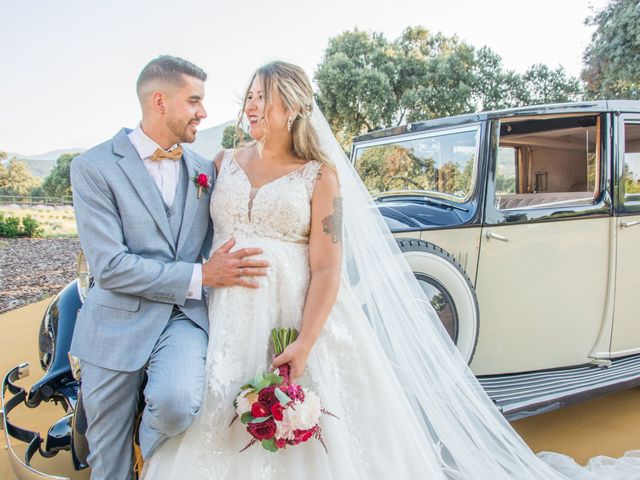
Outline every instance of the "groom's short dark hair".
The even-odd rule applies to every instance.
[[[167,55],[161,55],[151,61],[143,68],[138,77],[136,84],[136,89],[139,96],[142,88],[146,85],[155,81],[165,82],[179,85],[183,83],[182,75],[194,77],[203,81],[207,80],[207,73],[199,67],[192,63],[181,58]]]

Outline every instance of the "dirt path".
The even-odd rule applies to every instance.
[[[40,300],[56,293],[75,277],[77,256],[80,249],[78,238],[50,239],[0,239],[0,313]]]

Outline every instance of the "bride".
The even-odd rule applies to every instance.
[[[185,433],[166,442],[145,465],[145,479],[415,479],[552,479],[575,478],[638,478],[640,463],[604,465],[596,472],[580,466],[567,457],[552,454],[536,457],[491,402],[453,345],[398,249],[383,220],[314,103],[310,81],[300,67],[276,61],[255,71],[242,106],[253,142],[240,149],[220,152],[214,160],[218,175],[210,206],[215,231],[214,249],[234,237],[238,249],[247,246],[261,247],[270,265],[266,276],[257,279],[260,289],[228,288],[213,291],[209,299],[210,336],[207,360],[208,381],[202,408],[193,424]],[[250,438],[241,422],[231,422],[235,416],[234,400],[247,378],[289,362],[293,378],[319,395],[325,408],[340,418],[322,416],[320,423],[328,453],[319,442],[311,441],[273,453],[256,445],[240,453]],[[279,356],[271,359],[268,353],[269,331],[277,327],[297,327],[301,336]]]

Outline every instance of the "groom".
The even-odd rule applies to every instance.
[[[122,129],[110,140],[87,151],[72,161],[71,178],[79,236],[95,282],[79,312],[70,353],[80,359],[82,378],[81,390],[88,423],[87,437],[90,449],[88,461],[92,469],[92,480],[124,480],[132,477],[132,438],[139,393],[146,375],[144,394],[146,404],[138,431],[143,458],[148,458],[163,441],[186,430],[199,410],[205,383],[205,357],[207,348],[208,318],[202,287],[256,286],[250,276],[265,274],[266,263],[252,258],[261,250],[243,249],[232,253],[233,239],[220,247],[205,264],[199,262],[209,254],[212,232],[209,204],[215,173],[212,161],[202,158],[181,145],[195,141],[198,123],[207,116],[203,103],[206,72],[193,64],[178,57],[162,56],[151,61],[140,73],[136,87],[142,110],[142,122],[133,130]],[[194,180],[205,175],[209,186],[201,188]]]

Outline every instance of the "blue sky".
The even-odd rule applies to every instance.
[[[271,0],[218,1],[114,0],[90,2],[78,0],[23,0],[2,2],[0,37],[0,149],[29,155],[62,148],[89,147],[110,137],[122,126],[134,126],[140,120],[134,85],[140,69],[153,57],[164,53],[185,57],[209,72],[205,104],[210,116],[200,127],[206,129],[235,117],[240,96],[252,71],[267,60],[282,59],[299,64],[312,76],[330,37],[351,29],[382,32],[389,38],[396,38],[408,25],[422,25],[433,31],[458,36],[477,47],[488,45],[502,56],[506,67],[522,72],[533,63],[545,63],[554,67],[561,65],[574,75],[580,74],[582,52],[589,41],[592,29],[582,24],[593,8],[602,8],[607,0],[539,0],[535,2],[519,0],[449,0],[445,2],[428,0],[371,0],[364,2],[344,0]]]

